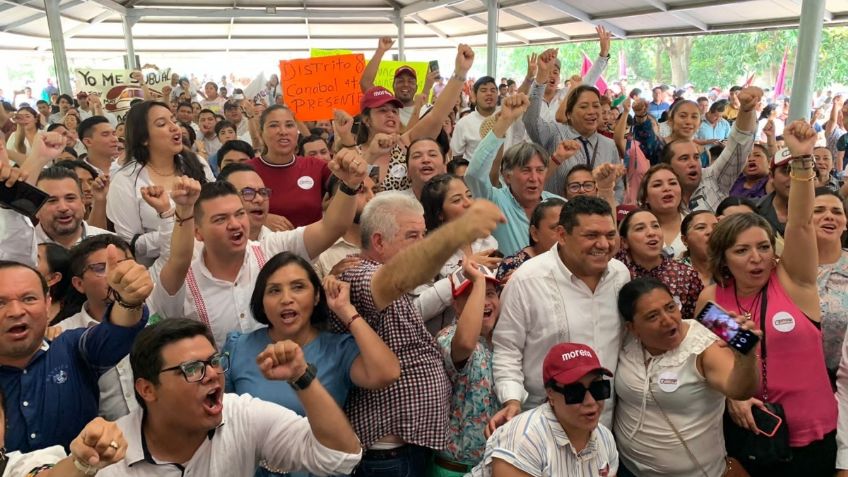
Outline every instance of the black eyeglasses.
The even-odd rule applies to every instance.
[[[593,192],[596,188],[596,181],[587,181],[582,183],[578,182],[572,182],[567,185],[567,190],[572,193],[577,193],[581,191],[587,192]]]
[[[207,360],[198,360],[186,362],[176,366],[160,370],[159,373],[178,370],[182,373],[187,382],[192,383],[201,381],[205,378],[207,366],[211,366],[215,370],[220,373],[227,373],[230,363],[228,353],[217,353]]]
[[[575,383],[564,386],[560,386],[552,382],[548,384],[550,388],[564,396],[565,403],[571,405],[576,404],[580,404],[584,401],[586,392],[589,392],[595,401],[600,401],[608,399],[611,395],[611,385],[609,380],[602,380],[598,381],[593,381],[588,388],[580,383]]]
[[[271,195],[272,190],[269,188],[256,188],[246,187],[240,190],[240,195],[244,200],[249,201],[253,200],[256,196],[258,194],[265,199],[268,199]]]

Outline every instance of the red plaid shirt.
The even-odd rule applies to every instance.
[[[371,280],[381,264],[364,258],[358,266],[343,273],[339,278],[351,284],[350,296],[352,304],[392,351],[397,355],[401,369],[400,380],[383,390],[369,390],[353,387],[347,400],[346,412],[363,446],[367,448],[388,434],[398,436],[408,443],[439,450],[446,447],[449,405],[451,394],[451,385],[447,377],[438,345],[425,327],[422,318],[413,305],[412,300],[406,295],[396,300],[384,310],[378,311],[371,291]]]

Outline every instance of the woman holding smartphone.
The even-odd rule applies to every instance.
[[[751,432],[760,433],[752,414],[752,406],[764,409],[763,401],[780,404],[784,409],[793,456],[792,462],[769,466],[746,463],[746,468],[752,476],[832,475],[835,468],[837,407],[824,361],[820,328],[821,310],[817,282],[817,261],[809,258],[817,256],[816,233],[813,224],[814,191],[816,175],[812,155],[817,135],[807,122],[795,121],[785,131],[784,138],[792,156],[777,168],[791,164],[791,183],[784,251],[778,262],[775,252],[775,235],[767,221],[758,215],[746,213],[726,217],[718,223],[709,240],[709,257],[715,284],[704,289],[699,299],[699,310],[710,300],[751,320],[764,331],[767,353],[765,363],[761,360],[759,368],[766,383],[754,398],[746,400],[728,399],[728,412],[736,425]]]
[[[759,380],[754,349],[743,355],[725,345],[715,334],[695,320],[682,320],[680,308],[668,287],[654,277],[640,277],[626,284],[619,293],[618,306],[629,334],[620,353],[615,383],[617,397],[614,431],[622,465],[619,469],[618,477],[690,476],[719,477],[724,475],[728,466],[740,465],[726,460],[721,424],[726,396],[744,400],[756,392]],[[741,328],[752,331],[754,323],[734,314],[730,319],[735,319]]]

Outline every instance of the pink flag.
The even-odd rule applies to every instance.
[[[744,87],[749,87],[753,84],[754,76],[755,78],[755,73],[752,73],[745,83]]]
[[[627,78],[628,74],[627,73],[627,62],[625,54],[623,49],[619,51],[619,79]]]
[[[588,72],[591,68],[593,64],[587,55],[583,52],[583,59],[580,76],[585,77]],[[601,75],[594,85],[599,91],[603,95],[609,87],[603,77]]]
[[[788,48],[785,49],[781,65],[778,72],[774,92],[774,98],[776,99],[780,97],[785,95],[785,80]]]

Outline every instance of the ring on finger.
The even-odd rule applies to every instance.
[[[114,449],[117,450],[119,449],[119,446],[117,442],[113,440],[113,441],[110,442],[109,447]]]

